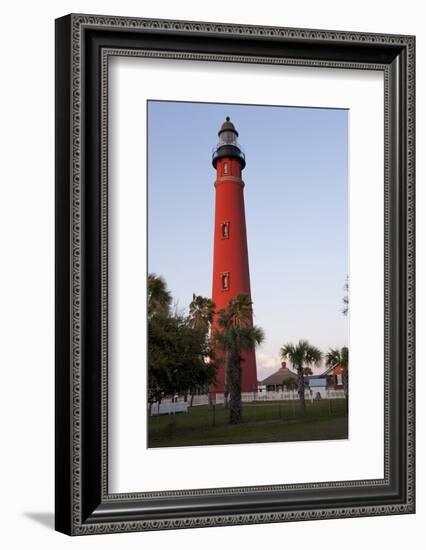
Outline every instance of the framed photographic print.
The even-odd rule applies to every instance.
[[[414,509],[414,227],[415,37],[405,36],[72,14],[56,20],[56,530],[72,535],[413,513]]]

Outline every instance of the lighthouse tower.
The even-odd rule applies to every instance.
[[[213,153],[212,163],[216,171],[215,188],[216,192],[214,236],[213,284],[212,299],[216,306],[217,311],[226,307],[230,299],[241,293],[251,296],[246,228],[244,200],[244,183],[242,179],[242,171],[246,165],[245,156],[237,140],[239,134],[228,116],[218,132],[219,142]],[[250,392],[257,391],[257,377],[255,353],[254,349],[243,353],[242,370],[242,392]],[[212,394],[224,392],[226,380],[226,368],[222,361],[218,369],[215,382],[211,389]]]

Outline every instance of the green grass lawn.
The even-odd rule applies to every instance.
[[[300,416],[300,406],[298,401],[252,402],[243,404],[243,422],[238,425],[228,425],[229,411],[222,405],[217,405],[213,410],[205,406],[196,406],[191,408],[188,414],[165,415],[149,417],[148,424],[148,447],[164,447],[250,443],[278,442],[335,439],[346,439],[348,435],[348,422],[344,400],[334,399],[311,403],[307,401],[307,413],[305,417]]]

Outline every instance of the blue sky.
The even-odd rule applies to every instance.
[[[251,284],[255,322],[265,330],[265,342],[257,351],[258,376],[261,380],[279,367],[279,349],[285,343],[305,338],[325,352],[331,347],[348,346],[348,320],[341,313],[344,282],[348,271],[348,110],[239,105],[148,101],[148,270],[165,278],[179,309],[185,309],[191,300],[193,292],[210,297],[212,282],[213,233],[215,190],[214,186],[215,172],[211,162],[211,152],[218,140],[217,133],[226,116],[230,116],[239,133],[239,141],[246,155],[247,166],[243,172]]]

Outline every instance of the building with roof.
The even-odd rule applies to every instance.
[[[330,367],[320,375],[317,376],[327,380],[327,386],[335,390],[343,389],[342,375],[343,371],[342,367],[336,366],[338,367]],[[318,378],[313,376],[308,378]]]
[[[297,374],[289,369],[287,367],[285,361],[281,365],[280,369],[260,382],[260,387],[263,391],[263,387],[267,391],[272,391],[276,392],[283,391],[288,388],[292,384],[297,385]]]
[[[321,397],[330,397],[329,390],[343,390],[341,368],[337,367],[330,367],[321,374],[311,375],[305,375],[304,378],[306,396],[317,396],[319,393]],[[284,361],[279,369],[274,373],[263,380],[258,382],[258,392],[271,392],[280,393],[297,388],[297,373],[289,369]]]

